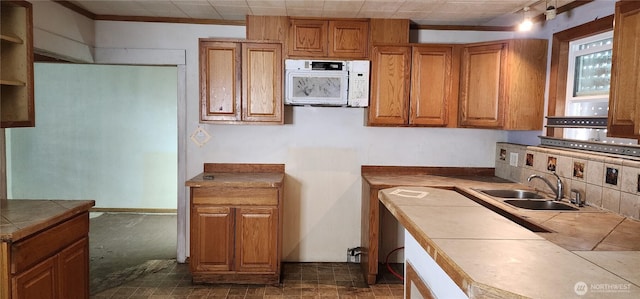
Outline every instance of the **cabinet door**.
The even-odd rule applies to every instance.
[[[387,43],[404,44],[409,43],[410,21],[407,19],[370,19],[369,23],[370,25],[371,39],[371,43],[375,45],[377,43]]]
[[[369,25],[368,21],[340,21],[336,20],[329,22],[329,57],[348,58],[366,58],[368,54],[368,47]]]
[[[630,1],[626,2],[617,2],[614,23],[614,35],[611,80],[608,121],[609,125],[608,130],[608,136],[637,138],[640,134],[640,108],[636,103],[640,100],[640,59],[638,51],[640,47],[640,2]]]
[[[327,46],[328,22],[321,20],[295,19],[291,19],[288,55],[291,56],[316,57],[323,57],[327,55]]]
[[[410,124],[418,125],[439,126],[446,126],[449,122],[449,106],[458,99],[453,99],[453,82],[458,82],[453,77],[452,71],[453,59],[453,46],[437,46],[414,46],[412,50],[412,71],[410,105]]]
[[[278,241],[278,209],[275,207],[244,207],[236,209],[236,253],[235,270],[242,272],[274,272],[277,270],[278,256],[277,239]]]
[[[60,298],[89,298],[89,257],[88,238],[85,237],[60,252],[58,256],[58,281]]]
[[[247,121],[283,123],[282,76],[282,55],[281,44],[277,43],[245,43],[243,46],[242,80],[243,78],[242,115],[242,120]]]
[[[44,260],[44,261],[32,268],[16,276],[12,280],[12,284],[13,298],[27,298],[50,299],[60,298],[57,294],[56,265],[56,256]]]
[[[505,89],[503,74],[506,63],[506,43],[493,44],[465,47],[462,53],[460,87],[460,126],[492,128],[498,128],[502,127],[504,121],[503,116]]]
[[[192,206],[191,218],[190,245],[190,267],[192,272],[219,271],[230,271],[233,259],[233,215],[230,207]]]
[[[239,121],[241,118],[241,52],[241,44],[233,42],[224,42],[200,41],[200,103],[201,121],[223,120],[228,121]]]
[[[408,125],[410,81],[411,59],[411,46],[375,46],[372,51],[371,88],[371,99],[369,110],[368,121],[369,125]]]

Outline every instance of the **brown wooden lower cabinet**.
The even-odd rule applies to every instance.
[[[191,197],[191,237],[190,269],[195,283],[253,283],[274,284],[279,282],[281,252],[281,220],[281,207],[279,197],[281,193],[278,188],[247,188],[206,187],[202,188],[192,188]]]
[[[15,243],[2,242],[2,264],[10,265],[7,282],[11,284],[10,293],[8,299],[37,298],[37,299],[60,298],[78,299],[89,298],[89,251],[88,238],[89,224],[88,213],[83,213],[71,219],[51,227],[41,232]],[[9,287],[4,285],[4,278],[2,288]]]

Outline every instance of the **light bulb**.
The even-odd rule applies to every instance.
[[[518,26],[518,30],[521,31],[528,31],[532,29],[533,24],[529,16],[528,17],[528,12],[530,9],[528,6],[526,7],[524,7],[522,11],[523,15],[523,19],[522,23]]]
[[[533,24],[531,20],[532,19],[527,18],[518,26],[519,31],[528,31],[532,29]]]

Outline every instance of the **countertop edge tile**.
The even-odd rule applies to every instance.
[[[10,199],[8,205],[13,201],[19,201],[24,204],[28,205],[33,204],[33,209],[44,203],[52,203],[61,208],[63,208],[52,213],[44,212],[35,220],[27,222],[20,222],[21,226],[18,226],[10,221],[9,221],[11,229],[7,230],[6,226],[0,234],[0,240],[4,242],[17,242],[48,227],[64,221],[87,211],[96,204],[94,200],[40,200],[36,201],[30,200]],[[3,214],[13,212],[2,209],[0,212]],[[8,218],[3,216],[6,220]]]

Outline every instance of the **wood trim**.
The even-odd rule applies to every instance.
[[[7,179],[6,172],[7,174],[6,155],[6,140],[5,129],[0,129],[0,207],[2,207],[6,204],[7,196]]]
[[[12,287],[10,279],[10,270],[11,252],[10,247],[11,243],[7,242],[0,242],[0,286],[3,286],[0,289],[0,298],[4,299],[9,298],[12,291]]]
[[[223,172],[238,173],[253,173],[268,172],[285,173],[285,164],[255,164],[233,163],[204,163],[204,172],[207,173]]]
[[[601,33],[613,29],[613,14],[605,17],[571,28],[555,33],[552,38],[551,61],[549,76],[548,107],[547,115],[551,116],[564,115],[566,96],[568,62],[569,42],[581,38]],[[547,128],[546,136],[562,138],[562,129]]]
[[[96,14],[92,13],[89,11],[69,1],[63,0],[52,0],[52,1],[61,5],[69,9],[86,17],[95,20],[96,18]]]
[[[69,1],[63,0],[51,0],[63,6],[92,20],[115,21],[144,22],[176,23],[193,24],[222,25],[245,26],[247,22],[244,20],[221,20],[209,19],[187,18],[161,17],[133,16],[107,15],[97,15]]]
[[[107,213],[111,212],[118,213],[148,213],[150,214],[159,213],[176,214],[178,209],[171,209],[149,208],[105,208],[95,207],[90,209],[89,208],[89,212],[100,212]]]
[[[361,165],[361,175],[370,174],[378,174],[380,173],[398,175],[410,175],[414,174],[431,175],[455,175],[460,176],[464,175],[483,176],[495,176],[495,168],[489,167],[440,167],[418,166],[387,166]]]
[[[413,267],[411,263],[410,263],[408,259],[405,263],[405,269],[406,275],[405,279],[406,283],[405,290],[405,298],[410,299],[412,298],[410,283],[415,285],[422,298],[428,299],[432,299],[436,298],[424,281]]]
[[[483,26],[461,25],[420,25],[412,23],[410,26],[410,29],[419,30],[449,30],[472,31],[514,31],[518,29],[513,26]]]

